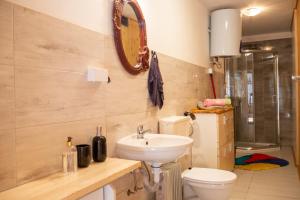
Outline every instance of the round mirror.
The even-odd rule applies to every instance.
[[[115,0],[114,5],[113,19],[115,43],[119,57],[122,63],[126,70],[132,74],[138,74],[139,72],[147,70],[149,67],[149,51],[147,46],[145,21],[142,13],[140,8],[138,4],[135,0]]]
[[[138,65],[138,59],[140,43],[140,30],[138,20],[136,15],[133,9],[130,5],[130,4],[126,3],[123,10],[121,21],[121,32],[122,44],[125,54],[126,57],[131,66],[138,68],[137,63]]]

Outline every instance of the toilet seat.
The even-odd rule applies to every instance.
[[[212,184],[226,184],[232,183],[236,180],[237,176],[232,172],[218,169],[206,168],[193,168],[183,172],[182,176],[185,180],[194,182]]]

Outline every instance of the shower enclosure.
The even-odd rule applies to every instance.
[[[226,95],[231,97],[235,110],[235,133],[236,147],[240,149],[245,149],[247,150],[256,149],[278,147],[280,143],[279,102],[279,92],[278,59],[277,53],[273,51],[255,50],[247,50],[243,52],[239,58],[226,58],[225,65]]]

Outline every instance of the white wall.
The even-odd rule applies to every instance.
[[[146,20],[148,39],[148,44],[151,49],[181,60],[205,67],[208,67],[209,59],[208,15],[208,9],[202,4],[200,0],[139,0],[140,5],[143,11]],[[113,0],[26,0],[7,0],[32,9],[78,25],[107,35],[112,35],[112,28],[111,17]]]
[[[146,19],[149,44],[149,47],[168,55],[202,66],[208,66],[209,58],[209,48],[208,25],[208,11],[199,0],[140,0],[140,5],[144,13]]]
[[[111,34],[112,32],[108,22],[111,15],[111,11],[109,5],[110,0],[7,0],[9,1],[32,9],[55,17],[81,26],[89,29],[95,31],[106,34]]]

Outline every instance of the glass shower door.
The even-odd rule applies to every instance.
[[[250,149],[255,148],[275,146],[279,144],[279,116],[278,79],[278,58],[273,52],[257,51],[247,52],[242,54],[240,58],[230,59],[226,59],[226,72],[228,77],[226,90],[228,95],[232,98],[233,104],[235,108],[235,135],[236,143],[238,147]]]
[[[255,143],[269,144],[270,145],[279,143],[278,131],[279,127],[278,118],[278,94],[278,74],[277,56],[272,53],[255,53],[254,56],[254,64],[255,62],[254,72],[255,76],[254,81],[255,99],[254,97],[255,105]]]
[[[236,138],[238,142],[245,143],[251,143],[255,142],[255,128],[254,113],[255,109],[254,100],[254,86],[253,88],[254,80],[254,70],[253,72],[254,64],[254,58],[252,53],[246,53],[239,59],[237,63],[235,76],[234,80],[235,84],[235,97],[234,104],[236,107],[235,119],[236,121]]]

